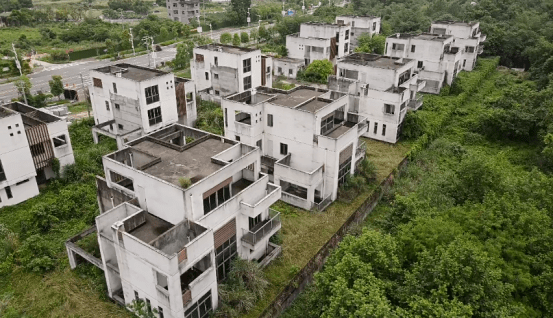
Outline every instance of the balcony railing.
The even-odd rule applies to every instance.
[[[482,54],[483,52],[484,47],[483,45],[479,45],[477,48],[477,54]]]
[[[253,246],[255,245],[269,234],[279,227],[281,226],[280,212],[270,209],[269,210],[269,218],[260,228],[253,232],[249,230],[243,229],[242,241],[247,243]]]
[[[167,306],[169,306],[170,301],[169,294],[168,290],[161,286],[157,285],[156,286],[157,293],[158,297],[158,300],[163,304]]]
[[[415,110],[421,107],[423,103],[423,95],[419,94],[417,94],[415,98],[409,101],[409,106],[410,108]]]
[[[332,203],[331,195],[328,195],[327,197],[320,202],[314,204],[314,208],[318,211],[321,212]]]
[[[356,156],[359,156],[359,154],[365,154],[366,152],[366,147],[367,147],[365,142],[363,140],[362,143],[361,141],[356,149]]]

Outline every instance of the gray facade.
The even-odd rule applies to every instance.
[[[173,20],[181,22],[185,24],[189,24],[195,19],[199,19],[200,13],[200,2],[198,1],[171,0],[167,0],[166,4],[168,12],[168,17]]]

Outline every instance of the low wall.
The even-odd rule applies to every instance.
[[[408,162],[407,156],[401,162],[396,169],[386,179],[381,182],[380,187],[375,190],[351,216],[346,221],[340,228],[314,256],[310,260],[306,265],[290,282],[268,307],[259,317],[266,318],[279,316],[284,310],[288,308],[299,295],[312,281],[315,273],[323,268],[327,258],[338,245],[352,227],[364,221],[365,219],[377,205],[382,197],[393,185],[394,179]]]

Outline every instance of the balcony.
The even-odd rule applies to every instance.
[[[198,298],[205,289],[216,282],[216,278],[211,261],[211,253],[208,253],[199,261],[186,271],[180,275],[180,282],[182,293],[182,298],[183,306],[185,307],[192,301],[194,297]]]
[[[366,147],[367,147],[365,142],[364,141],[360,141],[362,142],[359,142],[358,147],[356,149],[356,158],[358,159],[364,156],[365,156],[366,152]]]
[[[309,186],[322,183],[323,178],[323,164],[318,164],[308,163],[304,161],[296,161],[292,159],[292,154],[289,154],[275,163],[274,170],[275,168],[274,175],[289,182],[303,186]]]
[[[252,126],[249,124],[244,123],[240,122],[235,122],[235,131],[237,135],[241,135],[250,136],[252,135]]]
[[[270,206],[280,199],[281,195],[281,187],[277,186],[273,184],[267,183],[265,191],[261,193],[252,193],[257,189],[253,188],[251,194],[244,198],[244,200],[240,202],[241,206],[241,212],[245,215],[252,218],[267,210]]]
[[[280,212],[270,209],[269,210],[269,218],[266,220],[258,224],[251,230],[242,229],[243,235],[241,239],[244,244],[250,249],[254,249],[255,245],[260,242],[264,239],[269,237],[278,231],[281,227]]]
[[[416,110],[420,108],[422,106],[423,102],[423,95],[421,94],[417,94],[415,98],[415,99],[410,100],[408,104],[409,108]]]
[[[477,49],[477,53],[478,55],[483,53],[484,45],[480,44],[481,45],[478,45]]]
[[[158,297],[157,298],[160,303],[168,307],[170,306],[170,302],[169,293],[167,289],[161,286],[157,285],[156,284],[157,295]]]

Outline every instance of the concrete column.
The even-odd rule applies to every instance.
[[[76,257],[76,253],[74,253],[67,245],[66,248],[69,260],[70,266],[70,267],[72,270],[75,269],[78,263]]]
[[[307,190],[307,200],[310,202],[314,202],[314,195],[316,186],[310,186]]]
[[[98,144],[99,140],[98,142],[98,135],[96,131],[94,130],[96,129],[92,129],[93,140],[95,144]]]

